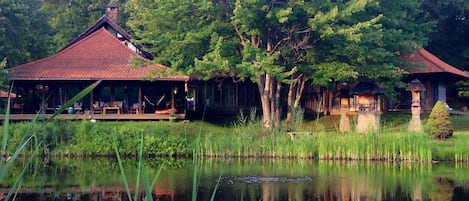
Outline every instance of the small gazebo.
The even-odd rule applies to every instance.
[[[351,94],[358,98],[358,109],[357,132],[362,133],[379,129],[379,112],[378,114],[380,102],[379,98],[384,92],[377,84],[369,80],[365,80],[360,82],[352,89]]]

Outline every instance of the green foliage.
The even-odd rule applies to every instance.
[[[466,39],[469,38],[469,4],[467,0],[441,0],[437,1],[429,0],[423,0],[422,10],[426,11],[423,17],[424,20],[434,22],[436,26],[427,34],[429,42],[426,48],[444,61],[452,65],[460,68],[464,70],[469,70],[469,41]]]
[[[137,122],[125,124],[112,122],[108,123],[100,122],[93,123],[88,121],[84,121],[77,123],[73,123],[76,127],[68,127],[68,136],[65,140],[61,141],[55,149],[51,150],[51,154],[55,155],[74,156],[92,155],[101,156],[113,155],[114,151],[114,143],[119,149],[119,153],[123,155],[134,156],[138,153],[139,136],[143,133],[143,137],[144,141],[143,146],[145,156],[181,156],[188,155],[191,151],[190,149],[191,145],[187,143],[187,140],[180,131],[174,132],[173,127],[180,123],[175,122],[172,127],[167,125],[171,122],[164,122],[153,125]],[[60,132],[60,136],[64,138],[64,133]],[[49,135],[55,135],[50,133]]]
[[[56,51],[62,49],[73,39],[83,32],[104,14],[110,2],[109,0],[80,0],[68,1],[47,0],[43,1],[42,10],[48,13],[49,17],[47,21],[51,29],[52,34],[53,32],[51,50]],[[121,16],[122,12],[125,8],[124,4],[125,0],[110,1],[119,5],[118,6],[121,11],[119,17],[122,21],[126,18]],[[119,24],[125,24],[124,22]]]
[[[304,118],[304,109],[300,107],[296,108],[294,108],[292,112],[292,117],[293,115],[292,121],[291,121],[289,130],[292,131],[298,131],[300,130],[300,126],[303,122]]]
[[[48,54],[49,28],[47,24],[47,14],[41,10],[40,11],[42,0],[0,0],[0,59],[6,57],[9,61],[7,67],[13,66],[44,57]]]
[[[459,98],[464,98],[462,99],[469,98],[469,81],[460,81],[455,84],[457,90],[457,94]]]
[[[164,64],[179,69],[185,68],[194,64],[194,59],[201,59],[206,52],[210,43],[218,39],[212,39],[212,33],[217,33],[223,37],[223,31],[218,31],[226,26],[218,20],[221,14],[210,1],[171,0],[165,1],[152,1],[130,0],[126,3],[126,12],[130,15],[127,24],[136,37],[137,43],[144,44],[149,51],[155,54],[155,62]]]
[[[7,58],[4,58],[0,63],[0,90],[7,90],[9,87],[9,75],[6,69],[7,63]]]
[[[355,79],[358,77],[358,72],[355,71],[351,66],[346,63],[332,62],[329,63],[327,62],[316,65],[314,65],[315,72],[312,77],[313,77],[313,83],[318,85],[327,87],[331,86],[335,83],[337,82]]]
[[[451,137],[453,133],[453,128],[450,120],[449,117],[448,108],[447,110],[446,104],[441,101],[437,101],[437,102],[434,106],[426,123],[424,127],[425,132],[429,135],[433,137],[435,139],[445,139]]]

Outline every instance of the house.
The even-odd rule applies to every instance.
[[[404,54],[400,56],[409,61],[408,65],[400,67],[410,73],[404,76],[404,82],[409,84],[413,80],[418,79],[424,84],[425,89],[421,94],[422,111],[431,111],[435,103],[439,100],[447,102],[447,86],[453,84],[458,81],[469,79],[469,75],[465,72],[444,62],[437,57],[426,50],[422,48],[411,54]],[[343,83],[339,83],[336,90],[328,90],[321,87],[310,85],[306,85],[303,94],[302,104],[306,112],[313,114],[317,112],[323,113],[339,114],[341,102],[341,95],[343,95]],[[400,95],[392,106],[389,101],[378,99],[376,104],[380,106],[377,108],[380,112],[389,111],[401,111],[410,112],[412,98],[411,93],[402,89]],[[348,101],[350,105],[349,108],[350,111],[359,111],[358,96],[351,96]],[[351,86],[347,86],[346,89],[350,91]]]
[[[189,97],[188,102],[188,109],[195,114],[209,113],[226,114],[236,114],[240,112],[247,114],[254,108],[260,109],[260,97],[258,88],[256,83],[248,80],[238,81],[230,77],[218,77],[206,81],[194,79],[187,83],[189,87],[187,95]]]
[[[74,105],[72,113],[141,113],[153,113],[157,110],[172,109],[178,113],[185,113],[186,105],[185,96],[189,77],[181,74],[171,72],[170,68],[157,64],[147,64],[153,56],[130,42],[131,36],[117,24],[118,7],[111,4],[106,14],[57,53],[49,57],[7,69],[11,74],[11,81],[15,88],[15,93],[20,94],[22,98],[15,99],[24,106],[21,111],[25,113],[35,113],[39,111],[46,113],[51,113],[87,86],[101,79],[101,81],[97,88],[90,94]],[[138,61],[145,64],[141,67],[133,66],[131,61]]]
[[[467,73],[457,68],[446,63],[426,50],[422,48],[411,54],[405,54],[401,56],[409,61],[416,63],[416,66],[407,66],[402,68],[406,69],[410,74],[404,78],[405,83],[409,83],[413,80],[418,79],[425,85],[425,89],[422,93],[421,98],[422,110],[430,111],[438,100],[445,102],[447,102],[447,86],[461,80],[468,80],[469,76]],[[410,108],[411,96],[408,91],[400,100],[404,103],[406,108]]]

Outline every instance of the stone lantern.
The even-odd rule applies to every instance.
[[[339,86],[338,92],[335,95],[336,98],[339,98],[340,102],[340,112],[341,118],[340,116],[339,131],[342,132],[346,132],[350,131],[350,122],[348,114],[347,114],[350,109],[350,97],[351,97],[350,93],[350,89],[349,85],[345,82]]]
[[[370,131],[374,131],[378,130],[379,126],[379,112],[378,114],[379,106],[379,98],[384,92],[376,83],[366,80],[368,81],[362,81],[357,85],[353,88],[351,94],[358,97],[358,115],[357,124],[356,128],[358,133],[364,133]]]
[[[421,104],[420,100],[421,92],[426,90],[424,86],[418,79],[415,79],[407,86],[406,91],[410,91],[412,95],[411,108],[412,119],[411,120],[409,126],[409,131],[417,132],[421,132],[423,129],[420,117],[421,109]]]

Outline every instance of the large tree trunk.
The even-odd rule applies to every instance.
[[[328,99],[328,104],[327,115],[330,115],[332,113],[333,107],[334,96],[333,91],[331,88],[328,88],[328,95],[329,95],[328,97],[329,101]]]
[[[270,96],[271,91],[270,86],[271,86],[270,82],[271,82],[269,73],[262,76],[258,76],[258,81],[257,83],[260,94],[262,110],[263,112],[263,125],[264,129],[271,129],[273,126],[271,116],[271,109],[270,105],[271,101]]]
[[[294,90],[296,83],[292,83],[289,85],[289,89],[287,97],[287,112],[286,121],[289,125],[289,128],[291,125],[291,119],[293,107],[293,102]]]
[[[306,80],[303,74],[299,74],[295,80],[295,82],[291,83],[289,86],[289,88],[287,100],[287,112],[286,121],[291,127],[292,123],[293,119],[292,120],[293,111],[296,111],[299,107],[301,98]]]
[[[272,111],[275,111],[274,123],[275,127],[279,127],[281,124],[281,115],[282,117],[281,108],[282,102],[280,101],[281,99],[282,83],[278,81],[276,81],[275,94],[275,99],[273,103],[274,105],[274,110]]]

